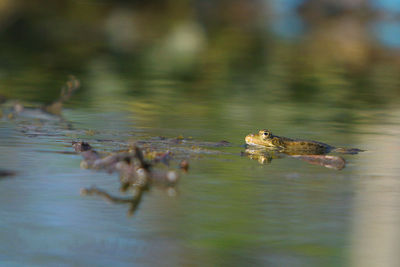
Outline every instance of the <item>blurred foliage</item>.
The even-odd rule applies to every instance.
[[[386,15],[367,1],[360,0],[344,1],[261,1],[257,0],[183,1],[160,0],[156,1],[77,1],[73,0],[45,1],[0,0],[0,93],[9,97],[49,102],[57,96],[59,88],[67,74],[74,74],[81,78],[83,85],[83,92],[90,103],[91,97],[105,92],[110,95],[114,92],[147,96],[157,93],[181,94],[202,99],[216,99],[247,96],[299,103],[322,103],[346,107],[363,105],[370,106],[387,104],[400,97],[400,54],[396,48],[390,48],[379,42],[370,27]],[[293,15],[300,16],[301,30],[289,38],[275,31],[277,21],[289,21],[290,14],[280,11],[290,8]],[[96,87],[105,76],[119,82],[115,87],[112,82],[102,91]],[[297,29],[296,25],[290,25],[289,29]]]

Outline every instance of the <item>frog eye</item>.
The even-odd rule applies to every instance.
[[[261,131],[261,134],[263,138],[269,138],[271,136],[271,132],[268,130],[265,130]]]

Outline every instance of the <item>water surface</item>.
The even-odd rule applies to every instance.
[[[351,111],[357,119],[355,124],[331,120],[339,109],[319,106],[312,107],[247,98],[191,103],[190,99],[164,96],[161,104],[152,97],[133,96],[119,98],[119,106],[107,112],[107,99],[104,107],[94,106],[87,108],[77,99],[65,110],[64,116],[74,128],[66,129],[58,122],[45,121],[39,127],[30,119],[1,120],[1,167],[16,171],[18,175],[1,180],[0,206],[3,241],[0,246],[1,261],[18,265],[34,264],[99,265],[124,265],[134,262],[143,265],[217,265],[268,264],[300,266],[362,264],[372,247],[380,247],[381,257],[396,256],[389,248],[399,244],[392,236],[397,234],[399,184],[397,179],[398,169],[396,162],[398,146],[399,112],[395,110]],[[51,153],[56,152],[72,152],[71,141],[80,139],[93,142],[97,149],[111,151],[119,149],[129,142],[157,136],[175,137],[180,135],[191,136],[194,140],[205,141],[228,140],[233,147],[213,149],[223,154],[202,155],[190,161],[190,172],[182,177],[177,196],[171,197],[163,190],[155,189],[146,195],[134,217],[126,217],[128,206],[107,203],[96,197],[84,197],[79,194],[81,188],[94,185],[118,195],[118,175],[79,169],[80,155]],[[289,158],[273,160],[270,164],[264,165],[241,155],[245,135],[265,126],[285,136],[318,140],[339,146],[357,147],[368,150],[362,154],[345,156],[348,164],[341,172]],[[385,121],[378,120],[380,111],[388,114]],[[370,112],[367,120],[361,120],[365,112]],[[95,134],[86,134],[91,129]],[[339,112],[350,112],[344,108]]]

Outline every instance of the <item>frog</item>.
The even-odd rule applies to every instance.
[[[264,129],[255,134],[248,134],[245,138],[246,144],[249,145],[261,147],[270,150],[278,151],[286,154],[293,155],[321,155],[333,152],[348,154],[356,154],[363,151],[359,149],[353,148],[339,148],[320,142],[316,141],[299,139],[295,139],[274,135],[269,129]]]

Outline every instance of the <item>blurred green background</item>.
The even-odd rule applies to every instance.
[[[31,100],[49,101],[58,95],[58,91],[67,74],[76,74],[84,85],[81,94],[92,95],[103,93],[90,82],[107,80],[113,85],[103,89],[109,94],[117,93],[142,95],[158,93],[156,87],[163,87],[161,91],[208,100],[213,99],[241,97],[275,98],[280,101],[320,103],[342,107],[361,106],[371,107],[388,105],[400,97],[399,74],[400,67],[399,10],[395,1],[371,1],[361,0],[339,1],[286,0],[282,1],[243,0],[223,1],[96,1],[86,0],[34,1],[0,0],[0,93],[12,98],[23,98]],[[162,85],[155,84],[154,80],[161,81]],[[87,97],[89,105],[92,98]]]

